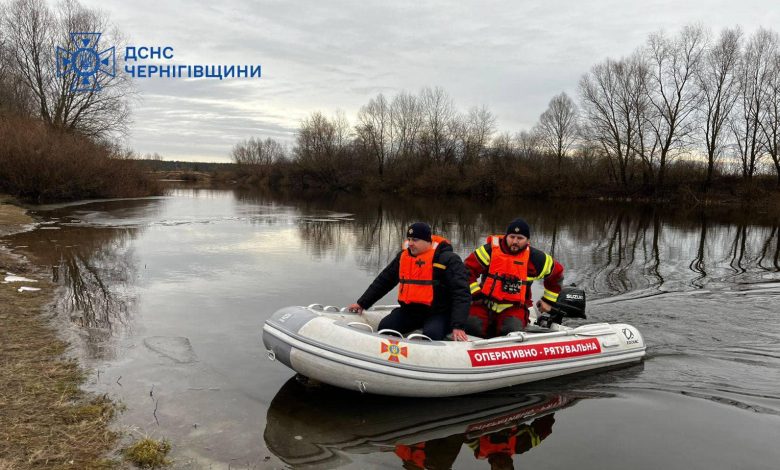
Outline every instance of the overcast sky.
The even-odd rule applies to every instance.
[[[424,86],[441,86],[449,93],[459,110],[485,105],[497,116],[498,130],[514,132],[532,127],[552,96],[564,91],[575,97],[578,80],[590,67],[608,57],[618,58],[629,54],[657,30],[674,33],[687,23],[701,23],[715,31],[739,24],[747,34],[762,26],[780,30],[780,8],[775,1],[677,1],[578,0],[446,2],[426,1],[250,1],[228,0],[199,4],[179,0],[157,1],[82,0],[85,5],[105,11],[131,44],[174,47],[173,65],[262,64],[262,79],[135,79],[139,94],[127,145],[139,153],[159,152],[166,160],[227,161],[233,144],[249,137],[273,137],[292,145],[299,121],[315,110],[331,115],[340,108],[353,124],[359,107],[380,92],[390,96],[403,89],[417,93]],[[124,68],[123,55],[117,51],[117,69]]]

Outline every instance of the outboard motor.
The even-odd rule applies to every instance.
[[[554,323],[561,324],[564,317],[571,318],[579,318],[586,319],[585,309],[586,303],[585,291],[574,286],[568,287],[563,287],[559,295],[557,300],[550,311],[542,314],[537,320],[537,325],[548,328]]]

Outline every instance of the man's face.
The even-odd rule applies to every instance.
[[[407,237],[410,253],[415,256],[419,255],[418,254],[426,252],[432,245],[432,243],[427,241],[412,237]]]
[[[525,248],[528,244],[528,238],[523,235],[515,234],[508,234],[505,238],[506,243],[509,250],[512,254],[518,253]]]

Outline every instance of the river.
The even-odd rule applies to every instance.
[[[71,352],[91,371],[87,388],[114,398],[126,407],[116,425],[129,435],[171,439],[174,468],[409,468],[424,454],[428,466],[461,468],[704,469],[776,469],[780,467],[780,227],[780,220],[761,212],[699,211],[688,208],[652,208],[605,202],[553,203],[519,200],[485,204],[468,201],[405,200],[336,196],[313,200],[285,198],[240,191],[177,188],[167,197],[30,207],[43,222],[36,230],[3,238],[2,242],[47,268],[59,287],[51,315],[73,345]],[[417,220],[427,221],[464,256],[519,215],[532,225],[532,244],[551,253],[566,266],[566,284],[575,283],[587,291],[589,321],[631,323],[642,332],[649,348],[646,360],[639,366],[566,379],[559,379],[472,396],[442,399],[400,399],[363,395],[306,382],[279,363],[268,361],[261,339],[262,322],[281,306],[317,303],[342,306],[354,301],[399,248],[406,225]],[[379,303],[394,303],[393,292]],[[504,450],[487,459],[490,448]]]

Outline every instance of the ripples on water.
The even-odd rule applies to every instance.
[[[268,404],[248,412],[259,403],[292,403],[286,398],[273,398],[290,372],[264,361],[258,334],[262,321],[282,305],[320,302],[345,305],[353,301],[399,249],[404,230],[412,221],[425,220],[450,240],[463,257],[516,216],[524,216],[532,226],[532,244],[552,253],[566,266],[566,282],[581,285],[589,295],[589,321],[625,322],[638,326],[648,345],[648,357],[641,367],[496,392],[490,396],[511,408],[528,390],[545,395],[563,390],[571,404],[582,400],[593,405],[571,407],[589,409],[604,401],[589,398],[650,392],[649,403],[668,400],[681,410],[690,406],[676,399],[690,399],[773,418],[780,412],[780,218],[739,213],[697,212],[603,204],[542,204],[522,200],[517,207],[506,204],[482,205],[467,201],[405,201],[349,198],[320,201],[283,199],[229,191],[178,190],[165,199],[96,202],[92,204],[39,208],[37,214],[50,222],[41,229],[4,239],[51,269],[51,277],[61,286],[55,311],[66,312],[75,332],[83,339],[85,357],[106,373],[93,384],[96,390],[114,394],[130,405],[125,419],[135,424],[150,423],[145,403],[129,392],[148,397],[149,387],[173,409],[184,409],[180,396],[189,396],[206,415],[191,419],[209,421],[226,400],[239,404],[228,413],[240,424],[249,415],[264,416]],[[257,432],[256,425],[230,424],[221,416],[225,439],[222,448],[241,448],[242,436]],[[204,431],[188,431],[186,412],[170,412],[168,418],[179,424],[165,430],[196,446]],[[331,403],[335,416],[352,413],[349,403]],[[361,408],[365,419],[379,419],[368,406]],[[278,439],[278,428],[265,430],[266,439]],[[176,374],[186,385],[176,392]],[[267,456],[252,454],[262,464]],[[114,384],[120,375],[124,389]],[[633,402],[641,409],[644,397]],[[677,398],[658,398],[658,392]],[[166,393],[164,381],[172,381]]]

